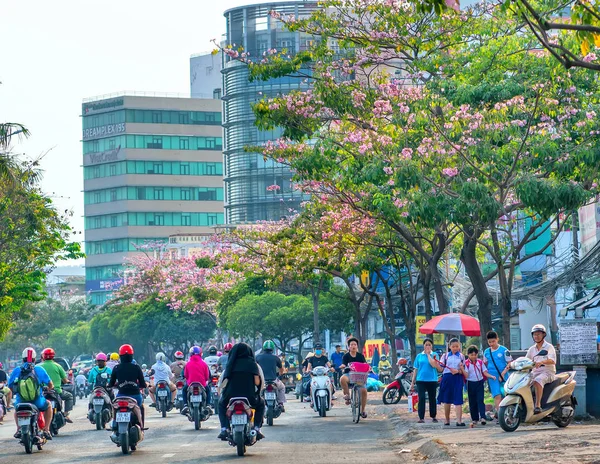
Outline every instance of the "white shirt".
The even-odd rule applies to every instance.
[[[548,365],[544,365],[541,367],[533,369],[532,372],[537,373],[545,372],[556,373],[556,364],[557,358],[556,351],[553,345],[545,340],[542,346],[539,350],[536,345],[532,345],[527,352],[526,357],[536,362],[543,361],[551,358],[554,362],[554,364]],[[549,353],[545,356],[537,356],[540,351],[545,350]]]
[[[165,363],[161,361],[156,363],[152,366],[152,370],[154,370],[154,382],[165,381],[169,382],[173,375],[171,371],[170,366]]]
[[[475,363],[472,363],[470,359],[465,360],[465,367],[467,374],[467,381],[480,381],[485,379],[483,373],[488,371],[486,366],[481,359],[477,359]]]
[[[204,360],[209,366],[209,367],[213,365],[217,365],[219,358],[219,357],[215,355],[216,356],[207,356]]]
[[[87,379],[83,374],[79,374],[78,376],[77,374],[76,381],[77,385],[85,385],[87,381]]]

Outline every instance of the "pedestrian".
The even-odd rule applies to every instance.
[[[438,368],[443,374],[437,401],[438,404],[444,404],[445,426],[450,426],[450,416],[451,406],[454,405],[457,419],[456,425],[463,428],[465,425],[462,421],[463,389],[464,387],[464,366],[465,358],[461,351],[461,346],[458,339],[452,338],[449,343],[448,351],[441,357]]]
[[[487,368],[481,359],[478,358],[479,350],[475,345],[470,345],[467,350],[467,354],[468,358],[465,362],[465,378],[467,382],[467,387],[469,407],[472,423],[471,427],[474,427],[480,419],[482,425],[486,425],[486,415],[484,399],[485,378],[496,380],[496,377],[489,373]]]
[[[509,363],[513,360],[509,350],[505,347],[499,344],[499,339],[498,334],[494,331],[489,331],[486,336],[489,347],[484,352],[484,362],[490,374],[496,377],[496,380],[488,379],[488,383],[491,394],[494,399],[495,409],[495,413],[494,418],[498,421],[497,415],[502,398],[504,395],[504,385],[508,377]]]
[[[433,340],[429,338],[425,338],[423,342],[423,352],[417,355],[413,364],[414,368],[411,384],[411,391],[414,391],[415,381],[417,386],[418,400],[418,414],[419,418],[418,423],[424,423],[426,398],[428,395],[429,405],[429,413],[433,423],[437,423],[436,415],[437,415],[436,393],[438,384],[438,366],[439,358],[437,353],[433,352]]]

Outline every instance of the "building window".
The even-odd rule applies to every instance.
[[[164,200],[164,189],[160,188],[155,188],[154,191],[154,200]]]
[[[111,189],[110,192],[110,201],[112,202],[117,201],[117,190],[115,189]]]
[[[181,112],[179,114],[179,124],[190,124],[190,120],[189,113],[185,113]]]
[[[145,200],[146,198],[146,189],[143,187],[138,187],[137,190],[137,197],[136,195],[137,200]]]
[[[215,214],[208,214],[208,225],[216,225],[217,223],[217,215]]]
[[[109,139],[108,142],[108,149],[110,150],[114,150],[116,147],[116,140],[114,139]]]
[[[215,140],[214,138],[207,138],[206,141],[206,147],[209,148],[215,148],[216,145]]]
[[[217,88],[213,90],[213,99],[217,99],[220,100],[222,96],[222,92],[220,88]]]
[[[206,169],[206,175],[216,175],[216,165],[214,164],[207,164],[205,165]]]
[[[179,140],[179,149],[182,150],[189,150],[189,140],[190,139],[181,137]]]
[[[162,123],[162,112],[152,112],[152,123]]]
[[[210,190],[206,191],[198,191],[198,200],[203,201],[212,201],[216,200],[216,191],[214,190]]]
[[[93,178],[97,178],[100,177],[100,167],[98,166],[94,166],[93,169]]]
[[[191,200],[191,193],[190,189],[181,189],[181,200]]]
[[[101,217],[95,217],[94,220],[94,228],[96,228],[97,229],[102,227],[102,224]]]
[[[160,214],[155,214],[154,217],[154,225],[161,226],[165,225],[164,224],[164,215]]]
[[[116,176],[117,174],[117,168],[116,164],[110,164],[109,166],[109,170],[110,176]]]
[[[186,213],[182,214],[182,226],[191,226],[191,215],[189,214],[184,214]]]
[[[102,203],[101,192],[96,191],[98,192],[94,192],[94,203]]]
[[[118,225],[118,219],[117,215],[113,215],[110,217],[111,227],[117,227]]]
[[[163,174],[163,167],[162,163],[154,163],[153,166],[153,174]]]
[[[90,152],[92,153],[96,153],[100,151],[100,142],[97,140],[91,142],[91,148]]]
[[[119,251],[118,241],[117,240],[113,240],[112,242],[111,240],[111,252],[114,253]]]
[[[181,163],[180,166],[180,174],[183,175],[190,175],[190,167],[189,163]]]
[[[101,254],[102,252],[102,247],[101,243],[95,243],[94,246],[94,254]]]

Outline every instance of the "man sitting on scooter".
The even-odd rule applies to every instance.
[[[556,351],[552,344],[545,341],[546,333],[545,327],[541,324],[537,324],[533,326],[531,333],[535,343],[527,352],[526,357],[535,362],[535,367],[532,371],[533,383],[535,390],[535,405],[534,414],[541,413],[541,402],[544,385],[554,382],[556,370]],[[543,350],[547,350],[547,355],[543,356],[537,354]]]
[[[309,372],[316,367],[320,367],[321,366],[331,368],[330,362],[327,357],[323,353],[323,348],[322,344],[318,343],[314,345],[314,357],[308,358],[307,372]],[[306,391],[307,401],[312,401],[311,391],[311,382],[309,382],[307,386]],[[334,393],[333,386],[332,386],[332,397]]]

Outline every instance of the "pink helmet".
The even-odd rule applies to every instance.
[[[107,355],[101,352],[96,355],[96,361],[107,361]]]
[[[224,354],[220,351],[218,351],[217,353],[217,357],[218,355],[219,357],[223,355]]]

